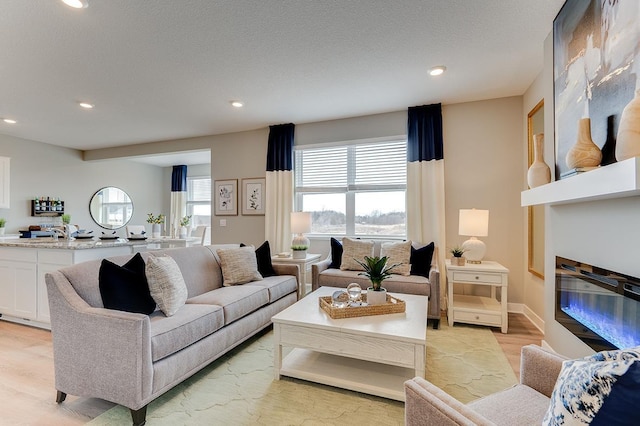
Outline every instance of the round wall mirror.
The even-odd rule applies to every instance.
[[[100,226],[107,229],[118,229],[124,227],[130,220],[133,214],[133,204],[131,199],[127,193],[120,189],[115,187],[106,187],[97,191],[91,198],[89,208],[92,219]]]

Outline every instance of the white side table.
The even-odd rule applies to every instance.
[[[310,278],[311,270],[311,265],[319,261],[322,255],[318,254],[313,254],[307,253],[305,259],[295,259],[291,257],[284,257],[272,256],[272,264],[295,264],[299,266],[300,276],[298,282],[298,300],[300,300],[305,294],[307,279],[308,275]]]
[[[497,326],[501,327],[501,333],[508,333],[507,297],[508,277],[509,270],[497,262],[491,261],[484,261],[480,264],[467,264],[463,266],[453,266],[447,258],[445,265],[447,276],[448,300],[449,304],[447,314],[449,327],[455,322],[460,322],[480,325]],[[491,297],[459,294],[453,294],[453,283],[491,286]],[[496,290],[499,286],[501,290],[499,302],[496,297]]]

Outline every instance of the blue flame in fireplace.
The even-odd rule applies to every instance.
[[[639,332],[637,328],[638,324],[631,324],[631,327],[625,327],[609,315],[596,312],[588,307],[585,307],[576,301],[571,301],[568,305],[561,308],[566,314],[572,317],[609,342],[619,348],[625,348],[634,347],[640,345],[640,339]]]

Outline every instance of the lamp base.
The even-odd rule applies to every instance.
[[[468,263],[475,264],[480,264],[486,252],[486,247],[485,243],[475,237],[471,237],[470,239],[465,241],[462,245],[462,247],[464,250],[464,255]]]

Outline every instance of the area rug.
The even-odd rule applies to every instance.
[[[285,377],[277,382],[273,378],[273,332],[269,330],[245,343],[151,403],[147,413],[147,425],[347,425],[402,425],[404,421],[404,403]],[[507,360],[490,330],[477,327],[456,326],[452,328],[442,323],[440,330],[427,330],[427,378],[463,402],[469,401],[512,385],[516,380]],[[94,425],[131,424],[129,409],[116,405],[87,424]]]

